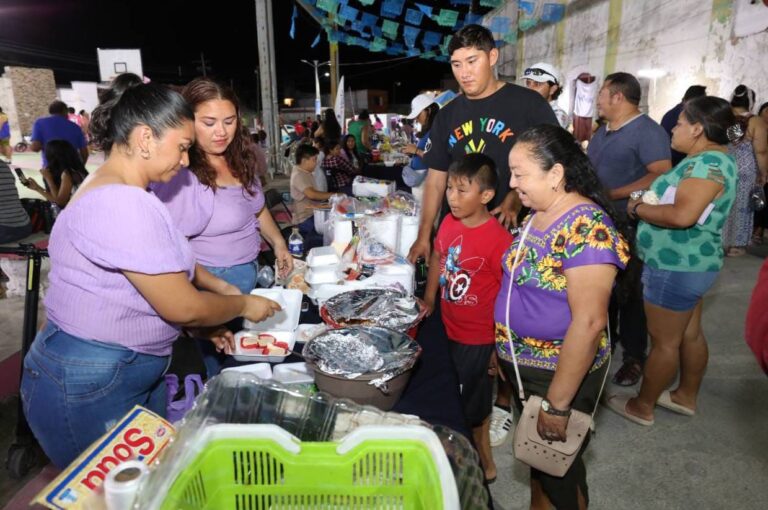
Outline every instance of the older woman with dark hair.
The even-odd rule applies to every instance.
[[[701,324],[703,296],[713,285],[722,267],[724,253],[721,234],[736,196],[737,168],[734,159],[728,152],[729,135],[736,121],[727,101],[711,96],[694,98],[686,103],[673,131],[672,148],[688,155],[670,171],[654,180],[649,190],[662,200],[650,200],[646,197],[631,199],[628,205],[628,213],[640,221],[637,234],[638,253],[644,263],[643,276],[645,309],[651,345],[639,394],[632,398],[622,395],[612,397],[607,401],[610,408],[637,424],[648,426],[653,424],[656,404],[683,415],[694,415],[697,405],[697,398],[708,360],[708,350]],[[680,378],[676,389],[667,391],[679,369]]]
[[[179,94],[159,85],[138,83],[109,91],[104,101],[93,113],[91,131],[95,142],[109,154],[103,165],[86,180],[57,220],[50,237],[49,251],[51,260],[50,285],[45,301],[47,320],[25,357],[21,391],[22,407],[32,430],[49,459],[59,468],[65,467],[136,405],[142,405],[161,415],[166,415],[166,390],[163,376],[169,364],[171,348],[182,327],[214,326],[240,316],[259,322],[281,308],[275,302],[255,296],[242,296],[198,265],[186,239],[175,227],[164,205],[146,189],[152,182],[169,182],[188,161],[188,151],[194,140],[193,111]],[[214,339],[220,349],[232,349],[234,340],[231,335]]]
[[[519,393],[515,367],[516,362],[525,396],[537,395],[544,399],[538,415],[537,430],[543,439],[564,442],[572,409],[592,414],[596,406],[608,371],[611,347],[606,330],[609,300],[618,271],[625,269],[629,256],[624,226],[616,216],[590,162],[570,133],[558,126],[541,125],[521,133],[510,153],[511,186],[531,213],[522,224],[524,234],[516,238],[502,260],[504,276],[495,306],[497,352],[502,368]],[[586,508],[589,501],[585,467],[581,456],[589,439],[582,444],[577,458],[562,478],[531,468],[531,508]]]

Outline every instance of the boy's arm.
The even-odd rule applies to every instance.
[[[427,314],[431,315],[435,307],[435,303],[439,287],[440,267],[440,259],[441,255],[435,246],[430,256],[428,267],[428,275],[424,298],[427,308]]]
[[[308,187],[303,190],[305,196],[312,200],[320,201],[324,201],[329,199],[336,193],[328,192],[317,191],[314,187]]]

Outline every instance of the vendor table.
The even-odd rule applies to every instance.
[[[410,192],[411,188],[403,182],[402,173],[404,165],[396,164],[392,166],[387,166],[383,163],[366,163],[361,170],[361,176],[383,180],[395,180],[397,190]]]
[[[458,381],[451,357],[448,349],[446,336],[438,307],[433,314],[422,323],[416,339],[422,348],[422,353],[413,370],[409,383],[393,411],[405,414],[415,414],[430,424],[447,426],[472,440],[470,430],[465,420],[461,404]],[[317,307],[309,303],[309,309],[301,314],[300,323],[322,323]],[[236,361],[229,356],[224,367],[249,364]],[[297,356],[293,355],[286,358],[285,362],[298,362],[303,360]]]

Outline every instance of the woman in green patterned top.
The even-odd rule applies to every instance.
[[[638,396],[633,398],[623,395],[611,397],[608,401],[609,407],[631,421],[643,425],[653,425],[655,404],[689,417],[695,413],[697,397],[708,359],[708,349],[701,327],[702,297],[712,286],[723,264],[722,230],[735,198],[737,175],[736,163],[726,149],[735,119],[728,103],[724,99],[708,96],[687,101],[673,131],[672,147],[688,156],[670,171],[655,180],[643,198],[630,200],[627,213],[640,220],[637,235],[637,253],[645,263],[643,274],[645,308],[651,340],[651,349],[644,368],[644,377]],[[671,391],[666,389],[673,381],[679,368],[680,378],[677,388]]]

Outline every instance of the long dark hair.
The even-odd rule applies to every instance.
[[[63,173],[68,173],[72,181],[73,185],[78,186],[87,178],[88,172],[79,155],[75,148],[67,140],[51,140],[46,145],[44,151],[48,166],[54,182],[56,186],[60,186]]]
[[[634,255],[633,242],[634,236],[630,229],[625,216],[617,213],[591,162],[571,133],[559,126],[549,125],[538,125],[525,131],[518,136],[515,144],[525,144],[533,158],[542,170],[548,171],[559,162],[565,170],[564,176],[566,192],[575,192],[592,201],[604,210],[613,222],[617,230],[629,245],[630,253]],[[630,292],[631,281],[635,275],[637,265],[633,255],[626,271],[621,272],[617,279],[623,298]]]
[[[420,138],[426,135],[431,129],[435,117],[439,111],[440,107],[437,103],[433,102],[428,106],[424,109],[427,113],[427,118],[421,127],[421,131],[416,135]]]
[[[248,130],[241,124],[241,112],[238,98],[232,89],[211,79],[202,77],[195,79],[185,86],[183,90],[183,96],[193,109],[205,102],[213,100],[225,100],[231,102],[235,108],[237,117],[236,121],[237,125],[233,139],[224,152],[224,157],[233,175],[240,182],[247,193],[254,195],[252,188],[259,180],[257,174],[257,162]],[[194,143],[189,152],[190,168],[202,184],[216,191],[216,171],[209,163],[205,154],[198,145]]]
[[[148,125],[157,139],[168,129],[180,127],[184,121],[195,119],[191,108],[180,94],[166,87],[151,83],[145,85],[137,75],[121,74],[101,97],[101,102],[93,112],[89,128],[93,143],[108,154],[115,145],[127,145],[133,129],[140,125]]]
[[[342,143],[342,149],[350,162],[355,158],[359,161],[359,155],[357,149],[357,141],[355,135],[348,134],[343,138]],[[356,142],[355,148],[350,151],[347,146],[347,140],[351,138]]]
[[[322,123],[323,131],[325,137],[331,139],[341,139],[342,128],[337,119],[334,111],[331,107],[324,111]]]

